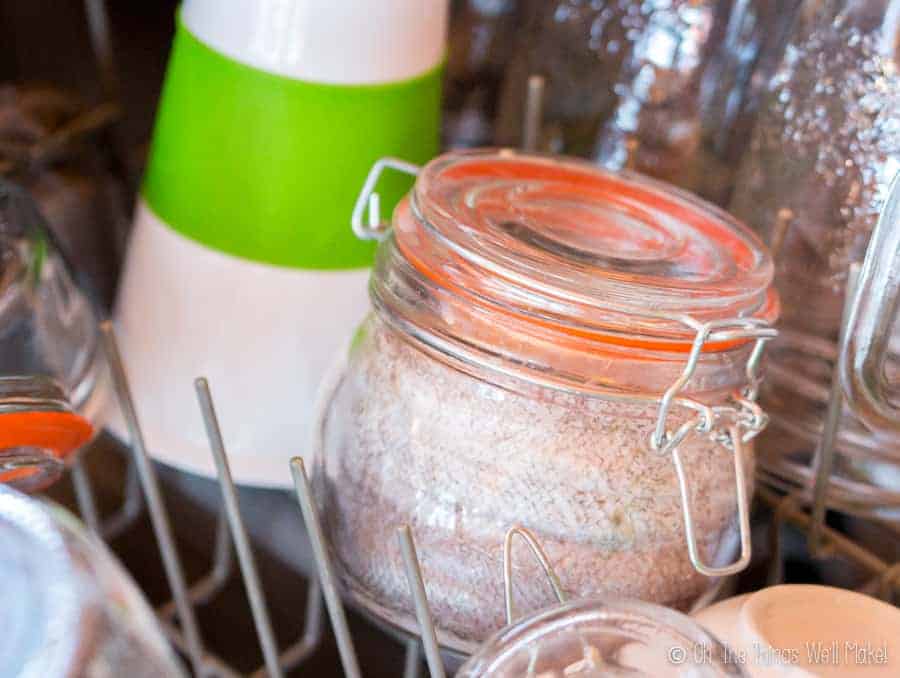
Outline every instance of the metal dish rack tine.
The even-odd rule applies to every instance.
[[[112,42],[106,5],[106,0],[85,0],[85,11],[89,30],[91,45],[100,72],[105,98],[112,100],[118,99],[119,91],[119,77]]]
[[[139,473],[133,458],[129,457],[126,474],[124,500],[118,510],[103,521],[101,528],[103,537],[107,542],[116,538],[133,525],[142,513],[144,508],[144,504]]]
[[[240,511],[237,493],[232,477],[218,419],[207,380],[202,377],[195,379],[194,384],[208,439],[216,467],[225,513],[236,550],[243,580],[250,604],[251,611],[263,654],[265,665],[270,678],[281,678],[283,674],[279,661],[278,649],[252,551]]]
[[[888,585],[892,583],[895,591],[900,594],[900,584],[895,575],[887,575],[896,565],[885,562],[883,559],[836,530],[827,526],[822,526],[822,547],[816,557],[820,558],[827,557],[823,554],[841,554],[876,576],[886,576]],[[803,500],[797,495],[790,495],[793,499],[788,501],[781,495],[766,487],[759,487],[757,493],[761,500],[771,507],[779,509],[785,520],[807,532],[811,529],[813,519],[808,512],[799,507],[796,502]]]
[[[143,503],[139,476],[133,459],[129,458],[128,462],[124,497],[120,506],[114,513],[106,518],[102,518],[97,508],[91,479],[85,467],[84,455],[90,453],[89,448],[81,452],[76,459],[71,470],[73,487],[80,516],[88,529],[108,542],[118,537],[138,519],[143,508]]]
[[[168,515],[164,505],[155,470],[146,449],[126,373],[111,322],[107,319],[100,326],[104,349],[108,360],[115,393],[129,432],[131,447],[162,558],[167,580],[175,600],[179,618],[184,634],[184,647],[195,676],[205,676],[204,648],[196,618],[189,598],[183,570],[175,544]]]
[[[538,74],[531,74],[527,81],[527,90],[523,113],[522,149],[527,152],[536,152],[539,148],[543,117],[543,108],[546,86],[545,77]]]
[[[843,408],[843,394],[840,375],[840,361],[836,360],[832,370],[831,385],[822,435],[816,450],[814,460],[815,477],[813,491],[812,521],[808,537],[808,547],[812,555],[817,555],[822,545],[822,532],[825,520],[827,492],[834,463],[837,434],[840,427]],[[854,293],[859,272],[859,264],[853,263],[849,269],[838,345],[838,356],[842,354],[847,338],[846,332],[853,303]]]
[[[419,640],[415,638],[410,638],[406,643],[403,678],[420,678],[421,674],[421,653],[422,649]]]
[[[431,678],[445,678],[445,672],[439,649],[435,628],[429,607],[423,578],[410,526],[403,525],[397,529],[397,536],[403,559],[406,574],[411,594],[414,600],[421,638]]]
[[[900,591],[900,561],[884,571],[879,578],[878,597],[888,602],[893,602]]]
[[[767,579],[767,585],[772,586],[782,584],[784,580],[784,571],[782,554],[783,548],[782,529],[786,521],[786,511],[795,509],[797,505],[797,498],[796,493],[788,493],[774,505],[769,527],[770,564]]]
[[[512,565],[512,546],[513,540],[517,535],[524,540],[542,568],[559,603],[563,603],[567,600],[556,572],[552,566],[546,553],[533,533],[522,526],[516,525],[508,530],[505,537],[503,549],[503,569],[505,600],[506,620],[508,625],[513,623],[516,617],[514,609],[513,598]]]
[[[223,505],[218,514],[214,548],[213,561],[209,573],[199,579],[190,585],[188,591],[189,599],[194,606],[202,605],[210,601],[227,584],[233,570],[232,545],[225,509]],[[177,611],[173,599],[157,609],[158,614],[168,619],[173,617]]]
[[[318,581],[314,578],[308,583],[304,629],[300,639],[283,651],[280,656],[279,662],[285,672],[291,670],[311,656],[318,648],[322,639],[323,601],[321,587]],[[267,674],[264,666],[251,674],[251,678],[265,678]]]
[[[226,661],[211,651],[205,651],[204,658],[203,675],[212,678],[244,678],[241,674],[230,667]],[[166,637],[176,650],[185,656],[189,653],[184,635],[175,623],[170,620],[161,620],[160,625]]]
[[[71,469],[72,481],[80,516],[85,524],[92,533],[102,536],[102,528],[90,479],[84,467],[83,455],[90,450],[86,449],[79,453]]]
[[[339,652],[342,665],[347,678],[361,678],[358,660],[342,603],[338,591],[334,569],[329,556],[323,530],[304,463],[301,457],[293,457],[290,462],[291,472],[297,497],[306,529],[310,539],[320,582]]]

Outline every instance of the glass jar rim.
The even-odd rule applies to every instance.
[[[515,653],[562,632],[571,631],[577,636],[579,649],[584,650],[586,642],[577,629],[582,626],[594,633],[607,629],[619,636],[629,636],[637,642],[640,626],[644,625],[654,635],[645,637],[649,643],[654,643],[659,655],[654,658],[676,670],[697,665],[702,676],[742,676],[746,675],[737,662],[731,660],[730,652],[722,643],[691,618],[674,610],[636,600],[596,597],[567,602],[532,614],[495,633],[461,668],[457,675],[464,676],[495,675],[487,672],[503,671],[503,665],[514,660]]]

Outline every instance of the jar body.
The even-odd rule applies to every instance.
[[[770,355],[771,389],[761,396],[774,424],[770,435],[792,428],[795,440],[763,439],[759,444],[778,466],[786,454],[814,451],[831,385],[848,271],[852,263],[861,261],[900,159],[900,81],[897,70],[900,3],[894,0],[808,1],[803,5],[787,53],[773,80],[768,101],[755,129],[749,152],[741,168],[731,211],[754,229],[772,246],[776,269],[775,281],[782,301],[782,336],[774,343]],[[837,441],[844,458],[840,462],[852,476],[872,462],[883,464],[885,448],[850,413],[846,410]],[[900,334],[891,343],[900,347]]]
[[[353,343],[346,364],[329,395],[317,431],[315,488],[333,553],[346,591],[358,606],[410,632],[417,627],[395,529],[406,523],[413,529],[430,604],[442,644],[466,653],[504,623],[502,548],[506,530],[519,524],[537,534],[569,595],[613,594],[687,609],[713,582],[694,570],[687,552],[678,482],[671,456],[652,451],[650,441],[658,406],[651,402],[622,402],[477,374],[431,352],[404,330],[389,322],[381,309],[367,319]],[[680,447],[687,474],[699,545],[706,563],[732,562],[738,544],[733,453],[711,439],[693,435]],[[527,611],[554,600],[538,564],[527,557],[517,557],[514,574],[517,607]],[[719,404],[729,393],[704,394],[706,404]],[[673,412],[672,427],[681,422]]]

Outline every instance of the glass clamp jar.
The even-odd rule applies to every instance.
[[[354,338],[346,359],[325,391],[316,436],[315,488],[337,566],[349,597],[367,611],[407,631],[416,628],[400,555],[392,547],[392,528],[408,523],[415,532],[439,638],[445,646],[467,653],[502,624],[503,591],[496,581],[498,546],[510,525],[520,524],[538,534],[554,562],[565,563],[562,587],[571,595],[617,594],[687,609],[710,585],[710,579],[740,571],[749,561],[750,441],[766,422],[755,402],[763,345],[776,334],[770,325],[778,313],[770,256],[754,236],[725,213],[684,192],[634,174],[611,173],[579,161],[502,151],[451,152],[420,168],[390,158],[378,162],[370,173],[352,215],[356,234],[382,240],[369,288],[375,309]],[[380,222],[375,185],[386,167],[419,175],[414,188],[394,212],[393,229]],[[530,607],[540,607],[546,592],[526,588],[516,596]]]

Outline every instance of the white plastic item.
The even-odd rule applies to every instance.
[[[216,473],[192,383],[196,376],[205,376],[210,382],[227,447],[232,473],[240,483],[258,486],[289,487],[288,457],[304,453],[310,424],[297,404],[308,403],[311,411],[320,381],[338,347],[345,347],[348,336],[370,306],[366,291],[369,269],[346,271],[315,271],[274,267],[221,253],[190,240],[162,223],[143,203],[138,208],[127,267],[119,293],[117,329],[145,438],[154,457],[170,465],[209,477]],[[114,406],[109,413],[109,424],[116,433],[125,431],[119,410]],[[342,300],[323,311],[324,298]]]
[[[311,82],[342,84],[370,84],[390,82],[414,77],[435,66],[443,58],[447,20],[447,2],[442,0],[234,0],[185,0],[181,12],[183,22],[201,41],[240,62],[273,73]]]
[[[240,224],[239,243],[259,238],[257,223],[267,220],[284,205],[283,195],[332,195],[333,184],[313,187],[291,170],[273,172],[274,161],[247,158],[226,150],[230,129],[197,150],[170,132],[173,126],[185,125],[185,109],[195,113],[209,94],[204,88],[186,102],[170,98],[190,89],[183,79],[173,88],[171,67],[160,111],[171,111],[162,144],[158,122],[147,181],[139,199],[115,311],[120,346],[150,453],[163,462],[210,477],[215,472],[191,382],[199,375],[210,379],[235,480],[243,484],[289,488],[288,458],[306,451],[317,389],[334,354],[352,334],[368,308],[366,258],[323,268],[307,268],[221,248],[219,243],[188,237],[199,223],[207,233],[229,228],[216,217],[230,208],[211,200],[212,210],[181,210],[179,224],[151,199],[150,184],[157,195],[185,186],[182,175],[209,166],[208,177],[224,166],[223,175],[238,177],[259,217]],[[283,101],[281,84],[286,80],[356,91],[356,86],[439,81],[439,69],[444,53],[448,0],[185,0],[180,11],[179,34],[190,34],[193,57],[207,63],[206,47],[240,66],[237,89],[224,91],[239,100],[269,91],[268,101]],[[300,113],[277,129],[252,116],[252,130],[233,119],[235,137],[259,136],[258,147],[301,147],[300,161],[315,170],[322,161],[348,175],[383,155],[407,155],[409,139],[429,138],[421,144],[423,161],[437,150],[437,96],[433,96],[433,141],[427,132],[409,132],[359,140],[340,126],[332,133],[349,136],[348,149],[336,143],[327,160],[303,154],[299,131],[309,121]],[[304,234],[313,231],[351,239],[352,199],[346,203],[346,222],[319,213],[288,214],[289,234],[282,250],[305,247]],[[125,434],[118,408],[110,407],[105,422],[117,435]],[[186,148],[192,150],[176,164],[151,161]],[[186,45],[177,41],[173,59],[184,65]],[[321,100],[315,98],[314,117],[322,120]],[[195,78],[193,67],[178,71],[180,77]],[[206,199],[179,193],[182,203]],[[430,113],[410,106],[402,110],[424,116]],[[342,207],[345,201],[332,196],[331,202]],[[349,176],[347,185],[358,186],[355,176]],[[212,105],[227,106],[213,96]]]
[[[900,675],[900,609],[871,597],[843,589],[813,585],[781,585],[726,600],[696,613],[693,617],[732,649],[732,661],[740,664],[752,678],[804,678],[812,676],[850,678],[857,676],[868,678],[895,678]]]

